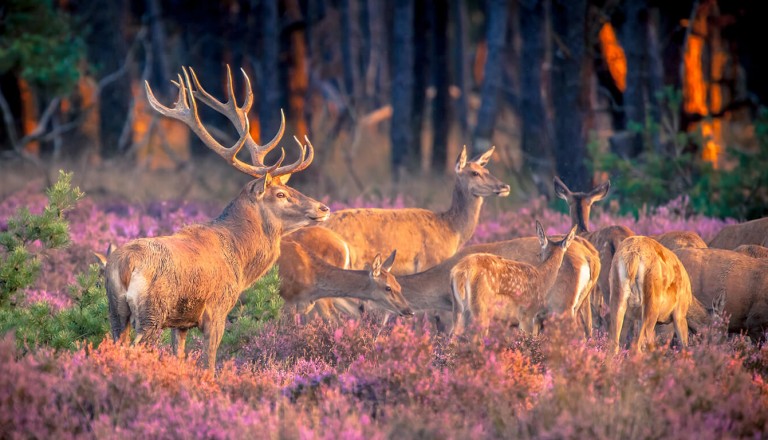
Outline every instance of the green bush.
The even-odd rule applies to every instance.
[[[632,124],[631,130],[639,133],[643,142],[643,151],[639,156],[630,158],[611,152],[600,152],[596,142],[590,142],[589,147],[592,160],[590,164],[594,172],[609,173],[615,193],[620,200],[621,212],[636,214],[643,208],[663,205],[681,197],[688,197],[691,209],[696,213],[714,217],[746,219],[758,218],[768,214],[768,150],[768,110],[761,108],[755,121],[759,149],[755,152],[742,151],[732,146],[726,148],[724,162],[729,164],[726,170],[715,170],[711,164],[702,160],[700,154],[704,139],[700,133],[687,133],[681,130],[676,121],[680,110],[681,92],[668,88],[661,97],[665,110],[665,120],[661,125],[667,131],[660,134],[660,126],[647,122],[643,124]],[[660,149],[653,144],[653,138],[659,136],[664,139]]]
[[[8,219],[8,229],[0,233],[0,309],[18,301],[17,295],[20,290],[29,286],[34,282],[39,274],[40,262],[37,255],[28,249],[35,241],[40,243],[42,250],[63,248],[70,243],[68,222],[64,217],[64,213],[72,209],[84,195],[78,187],[71,188],[72,173],[60,171],[59,180],[46,191],[49,202],[40,215],[32,215],[27,208],[20,208],[15,215]]]
[[[80,342],[89,342],[96,347],[109,331],[108,314],[108,304],[105,290],[102,281],[102,267],[92,263],[87,272],[77,275],[76,284],[69,286],[69,293],[74,305],[55,313],[47,302],[38,302],[26,307],[12,307],[0,308],[0,335],[10,331],[15,331],[17,343],[22,348],[33,350],[38,347],[46,346],[58,349],[74,350]]]

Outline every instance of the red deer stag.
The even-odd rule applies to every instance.
[[[639,321],[641,325],[636,344],[636,351],[642,351],[645,345],[653,346],[655,342],[655,324],[674,323],[675,331],[683,346],[688,346],[688,311],[694,301],[691,291],[691,283],[683,265],[673,252],[667,249],[652,238],[641,236],[633,236],[622,241],[614,256],[610,270],[610,338],[615,352],[618,352],[621,333],[625,316],[629,317],[633,323]],[[698,303],[697,309],[703,309]]]
[[[709,247],[714,248],[733,250],[740,245],[749,244],[768,246],[768,217],[742,223],[726,226],[721,229],[709,243]]]
[[[246,97],[242,106],[238,106],[234,96],[231,73],[228,68],[228,101],[221,103],[202,88],[193,71],[184,69],[178,80],[179,95],[173,109],[159,103],[146,82],[147,97],[152,107],[163,115],[186,123],[206,145],[238,170],[254,178],[224,210],[218,218],[207,223],[188,226],[169,236],[133,240],[110,254],[106,266],[106,282],[113,339],[127,340],[129,323],[138,334],[134,342],[155,343],[163,328],[174,328],[174,350],[183,356],[187,330],[200,326],[204,337],[205,351],[202,361],[211,370],[215,369],[216,353],[222,337],[228,312],[233,308],[241,292],[262,276],[276,261],[279,253],[281,236],[304,226],[326,220],[329,215],[328,207],[281,183],[281,177],[304,170],[312,161],[313,149],[308,140],[306,147],[299,142],[300,158],[291,165],[281,166],[285,151],[275,165],[265,166],[264,159],[268,152],[276,147],[284,132],[284,116],[278,134],[266,145],[258,145],[250,136],[247,114],[254,102],[249,80],[245,74]],[[232,147],[225,147],[212,137],[199,119],[197,107],[198,100],[227,117],[235,126],[240,137]],[[245,146],[249,152],[253,164],[241,161],[236,155]]]
[[[547,293],[555,282],[564,256],[576,233],[575,225],[566,237],[559,241],[554,241],[546,236],[541,225],[537,220],[536,230],[540,245],[540,263],[533,265],[500,257],[496,255],[483,253],[470,255],[460,260],[452,269],[450,275],[451,290],[453,295],[454,325],[454,333],[461,334],[467,325],[476,320],[482,328],[486,328],[493,319],[506,322],[516,321],[522,330],[531,333],[537,333],[543,316],[547,314],[546,305]]]
[[[418,208],[397,209],[346,209],[333,214],[323,226],[336,232],[350,247],[353,255],[352,268],[360,269],[364,263],[372,260],[378,249],[393,248],[398,250],[398,260],[392,270],[393,274],[398,275],[417,273],[433,266],[452,256],[473,234],[478,222],[479,215],[484,198],[491,196],[507,196],[511,188],[495,177],[485,168],[493,152],[493,148],[473,160],[467,161],[466,146],[459,155],[456,165],[456,179],[451,207],[441,214]],[[297,235],[297,241],[310,245],[309,241],[301,238],[302,232]]]

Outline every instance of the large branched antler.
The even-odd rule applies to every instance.
[[[171,82],[179,88],[179,95],[172,109],[163,105],[156,99],[147,81],[145,84],[148,100],[151,106],[162,115],[184,122],[206,145],[240,171],[255,178],[260,178],[269,173],[274,177],[294,173],[305,169],[314,159],[314,148],[305,136],[306,146],[296,139],[300,149],[300,158],[290,165],[281,166],[285,156],[284,148],[279,160],[273,165],[267,166],[264,162],[265,156],[274,149],[282,138],[285,128],[285,117],[281,109],[281,124],[277,134],[266,145],[259,145],[251,138],[249,121],[247,115],[253,103],[253,94],[250,81],[245,71],[241,69],[245,80],[246,96],[242,106],[237,106],[230,67],[227,65],[227,102],[222,102],[215,98],[202,87],[193,69],[182,68],[183,76],[178,74],[178,81]],[[197,100],[227,117],[235,127],[240,137],[232,147],[225,147],[210,134],[199,118],[197,107]],[[252,165],[244,162],[236,157],[244,145],[251,155]]]

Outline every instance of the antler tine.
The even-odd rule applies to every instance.
[[[235,96],[230,68],[227,65],[227,90],[228,96],[226,102],[222,102],[213,96],[203,88],[194,70],[190,66],[189,70],[194,85],[193,96],[198,99],[211,108],[227,117],[237,129],[239,136],[244,133],[246,124],[244,120],[247,119],[247,113],[250,108],[238,108]]]
[[[294,139],[300,147],[300,156],[297,161],[289,165],[280,168],[273,172],[273,176],[276,176],[290,174],[301,171],[308,167],[314,159],[314,148],[306,135],[305,138],[307,145],[303,145],[299,139],[294,136]]]

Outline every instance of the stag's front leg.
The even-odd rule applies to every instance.
[[[202,362],[212,373],[215,372],[216,354],[224,332],[226,321],[226,312],[222,313],[218,313],[207,309],[203,316],[202,330],[204,339],[205,350],[202,358]]]
[[[185,347],[186,343],[187,335],[189,329],[171,329],[171,339],[172,349],[175,354],[181,359],[185,359]]]

